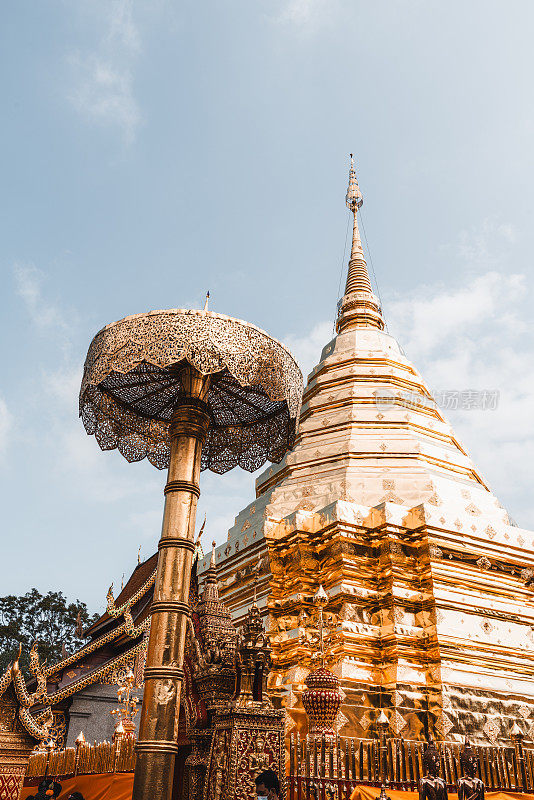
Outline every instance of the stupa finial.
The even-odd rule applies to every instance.
[[[348,328],[361,327],[374,327],[383,329],[384,325],[378,300],[373,293],[358,227],[357,213],[363,204],[363,196],[358,184],[352,152],[350,158],[349,181],[345,200],[347,207],[353,214],[353,236],[344,296],[340,302],[337,324],[338,333]]]
[[[346,196],[346,204],[353,215],[353,232],[351,253],[345,291],[345,295],[355,291],[364,291],[371,292],[372,290],[359,232],[357,217],[357,213],[363,204],[363,197],[357,181],[353,156],[351,152],[350,159],[349,181]]]
[[[363,196],[359,187],[356,176],[353,154],[350,152],[350,159],[349,182],[345,199],[347,207],[354,213],[363,205]]]

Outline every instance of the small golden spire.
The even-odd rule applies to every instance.
[[[210,565],[211,568],[216,568],[216,554],[215,556],[216,548],[216,542],[212,540],[212,551]]]
[[[321,584],[313,597],[313,602],[317,604],[322,606],[328,604],[328,596]]]
[[[212,551],[209,566],[205,574],[205,591],[211,592],[211,599],[218,599],[217,567],[216,566],[216,542],[212,541]]]
[[[357,211],[363,206],[363,196],[358,184],[355,171],[353,156],[351,152],[350,159],[349,182],[345,200],[347,206],[353,215],[353,234],[351,251],[345,291],[345,295],[355,291],[364,291],[371,292],[372,290],[359,232],[357,220]]]
[[[353,156],[351,152],[350,157],[349,181],[345,199],[346,205],[353,215],[353,236],[344,296],[340,302],[336,328],[339,333],[349,328],[362,327],[375,327],[380,329],[384,328],[379,301],[373,293],[358,227],[357,213],[363,204],[363,197],[357,181]]]
[[[140,544],[138,551],[137,557],[137,561],[138,567],[141,563],[141,550],[142,546]]]
[[[81,613],[81,609],[79,609],[76,620],[75,632],[78,638],[82,638],[84,629],[83,624]],[[110,588],[109,592],[112,592],[113,583]]]
[[[86,743],[86,739],[82,730],[79,734],[75,741],[75,745],[78,747]]]
[[[363,196],[359,187],[356,176],[353,154],[350,152],[350,159],[349,182],[345,199],[347,207],[354,213],[363,205]]]
[[[208,311],[208,307],[210,295],[210,294],[209,290],[206,294],[205,302],[203,310],[203,312],[207,312]]]
[[[318,623],[319,621],[319,637],[320,656],[322,668],[325,668],[324,636],[324,628],[323,607],[325,607],[329,598],[322,585],[321,584],[313,597],[313,603],[319,606]]]

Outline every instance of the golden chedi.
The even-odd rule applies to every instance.
[[[302,696],[316,649],[307,628],[319,584],[329,594],[325,612],[333,625],[325,650],[330,670],[339,678],[344,697],[336,727],[343,736],[376,737],[381,710],[389,721],[389,734],[409,739],[462,740],[468,734],[474,744],[508,742],[513,723],[518,724],[527,742],[534,740],[534,593],[530,580],[534,574],[534,532],[516,528],[448,423],[418,371],[385,328],[380,302],[372,290],[357,223],[362,199],[352,163],[346,201],[353,218],[353,235],[345,292],[341,299],[334,338],[326,343],[304,391],[299,431],[293,451],[258,476],[255,497],[238,515],[217,555],[221,595],[237,622],[244,617],[253,593],[252,567],[261,556],[265,566],[258,584],[258,605],[266,617],[274,661],[268,687],[275,704],[286,707],[294,729],[307,729]]]

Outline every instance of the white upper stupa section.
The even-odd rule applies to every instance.
[[[338,500],[347,500],[369,507],[388,501],[412,507],[424,503],[486,517],[488,522],[509,524],[508,516],[489,489],[449,424],[442,416],[421,376],[404,355],[395,339],[380,329],[359,327],[340,334],[323,349],[320,362],[311,373],[304,394],[299,435],[296,446],[280,463],[265,470],[257,480],[257,493],[269,497],[266,510],[270,516],[283,517],[299,508],[314,510]]]

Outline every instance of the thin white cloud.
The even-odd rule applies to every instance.
[[[334,335],[333,322],[320,322],[313,327],[309,334],[302,336],[297,336],[290,334],[284,338],[284,342],[287,346],[297,361],[302,371],[305,381],[308,374],[311,370],[318,362],[320,354],[323,348]]]
[[[110,60],[93,55],[83,58],[79,53],[71,56],[71,63],[77,73],[77,86],[70,96],[72,103],[79,112],[89,120],[98,124],[116,127],[122,131],[126,143],[131,143],[134,139],[141,117],[140,110],[134,97],[132,74],[130,69],[120,68]]]
[[[335,10],[337,4],[336,0],[284,0],[276,14],[272,18],[275,23],[289,27],[301,32],[314,32],[333,18]]]
[[[502,222],[494,217],[488,217],[478,225],[468,230],[462,231],[457,242],[443,247],[456,264],[460,259],[468,268],[486,271],[502,268],[503,260],[507,259],[511,251],[511,247],[518,239],[518,234],[513,224],[508,222]]]
[[[440,285],[419,287],[410,297],[398,297],[388,306],[387,317],[390,328],[403,331],[404,336],[402,344],[405,350],[420,358],[425,357],[447,339],[462,339],[466,347],[472,347],[476,343],[471,340],[474,331],[477,337],[484,333],[486,325],[492,320],[496,321],[502,334],[504,330],[524,330],[526,321],[520,318],[517,312],[518,303],[525,290],[525,277],[517,274],[505,275],[492,271],[471,279],[456,287]]]
[[[21,298],[32,323],[40,329],[55,329],[66,331],[69,327],[66,316],[55,304],[44,297],[42,288],[46,275],[32,264],[16,263],[13,268],[17,293]]]
[[[50,371],[43,371],[42,376],[43,388],[47,394],[56,402],[63,407],[65,411],[75,406],[81,382],[83,370],[82,363],[75,365],[68,365],[59,369]]]
[[[493,271],[472,279],[455,291],[445,290],[441,286],[427,287],[426,294],[394,302],[387,309],[389,327],[434,392],[480,391],[499,392],[496,410],[444,410],[456,432],[467,446],[474,460],[500,499],[505,500],[512,516],[523,526],[534,527],[534,508],[530,491],[532,472],[521,465],[532,465],[534,454],[534,374],[529,366],[534,361],[534,339],[529,311],[528,286],[524,276],[501,274]]]
[[[12,416],[4,399],[0,397],[0,459],[2,458],[7,450],[8,445],[13,423]]]
[[[533,463],[534,449],[534,374],[529,366],[534,360],[534,332],[530,314],[532,288],[525,275],[511,272],[502,267],[511,260],[512,248],[518,237],[512,226],[486,220],[479,228],[462,235],[455,254],[455,262],[463,259],[464,269],[457,273],[470,276],[462,280],[458,277],[455,285],[438,285],[421,287],[409,297],[398,297],[388,304],[385,311],[391,333],[396,336],[406,352],[433,391],[479,391],[500,392],[496,410],[473,410],[461,409],[445,411],[457,433],[467,446],[475,462],[490,483],[497,496],[507,503],[511,514],[521,525],[534,527],[534,504],[530,497],[531,471],[522,467]],[[477,271],[485,264],[491,268],[481,274]]]
[[[76,311],[63,306],[61,300],[51,301],[46,291],[47,274],[33,265],[16,264],[14,268],[17,293],[21,299],[34,329],[42,336],[50,337],[53,341],[54,352],[60,355],[53,369],[43,363],[35,373],[36,387],[35,395],[39,397],[39,415],[32,403],[21,409],[20,414],[25,416],[24,425],[18,426],[18,439],[30,442],[35,453],[40,447],[43,452],[55,454],[53,460],[47,460],[48,468],[57,475],[66,491],[73,495],[80,491],[94,502],[105,505],[130,497],[139,497],[144,493],[151,494],[158,485],[158,478],[146,480],[138,471],[130,470],[126,472],[116,469],[116,464],[102,454],[94,437],[88,437],[78,416],[78,395],[83,370],[78,343],[80,336],[80,321]],[[11,417],[0,399],[0,454],[11,428]]]
[[[107,4],[107,9],[109,16],[109,26],[106,38],[109,45],[113,47],[122,47],[126,49],[131,53],[135,53],[141,51],[141,43],[139,30],[134,21],[133,16],[133,0],[115,0],[115,2]]]
[[[116,0],[112,2],[97,2],[90,4],[94,19],[98,20],[99,32],[96,43],[92,49],[75,49],[70,52],[68,59],[72,72],[72,85],[68,93],[70,100],[77,111],[91,123],[120,130],[126,143],[134,141],[142,116],[134,91],[134,68],[141,49],[141,38],[139,30],[134,21],[132,0]]]
[[[159,539],[162,521],[163,503],[161,503],[159,508],[155,509],[149,509],[139,512],[134,512],[129,515],[128,524],[132,531],[133,537],[133,541],[136,541],[136,533],[139,541],[144,540],[145,550],[151,551],[145,553],[145,557],[152,554],[154,549],[154,544]]]

